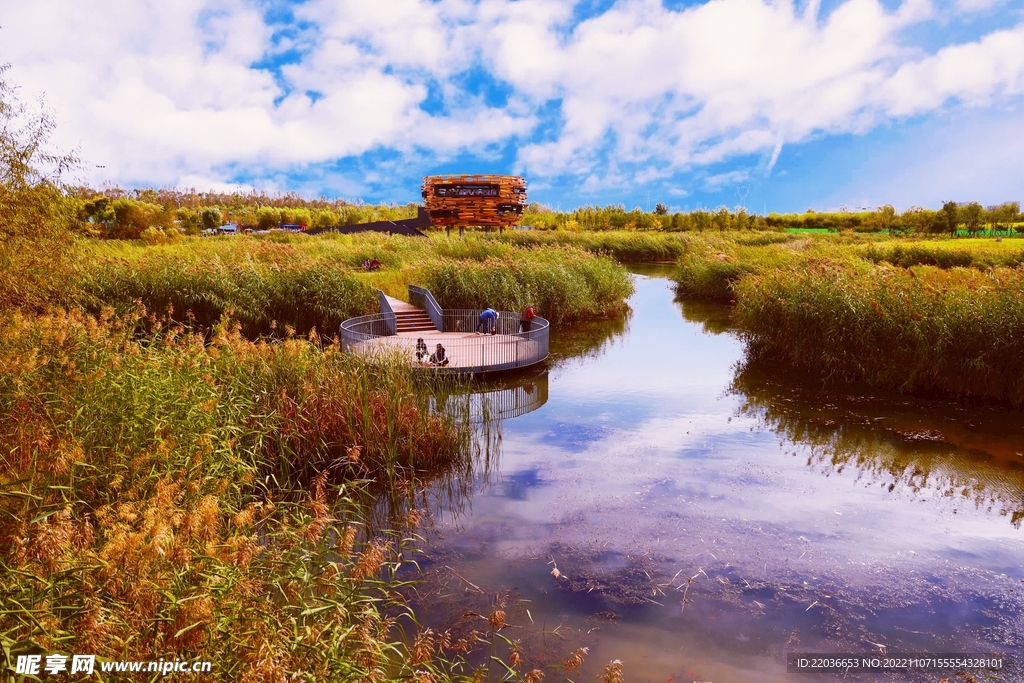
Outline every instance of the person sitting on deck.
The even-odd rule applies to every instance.
[[[370,263],[370,270],[377,270],[383,267],[381,263],[375,256]]]
[[[369,259],[365,259],[367,260],[364,260],[363,265],[364,270],[369,271],[371,268],[371,262]]]
[[[428,354],[428,350],[423,338],[418,338],[415,349],[415,355],[418,362],[424,362]]]
[[[527,306],[523,311],[521,315],[519,332],[530,332],[531,330],[533,318],[537,317],[532,306]]]
[[[430,357],[429,361],[432,366],[446,366],[450,363],[446,356],[446,352],[442,344],[437,343],[435,352]]]
[[[495,324],[499,314],[494,309],[488,308],[481,312],[476,332],[480,334],[481,328],[484,334],[490,333],[491,334],[495,334]]]

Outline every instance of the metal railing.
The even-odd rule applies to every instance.
[[[444,331],[443,322],[443,310],[435,299],[430,291],[424,288],[413,285],[408,285],[409,298],[410,304],[425,311],[428,315],[435,326],[440,331]]]
[[[548,399],[548,376],[546,372],[514,386],[472,391],[467,395],[459,395],[451,397],[433,397],[431,405],[432,410],[449,414],[454,417],[459,417],[468,413],[468,418],[471,423],[482,423],[487,421],[511,419],[534,411],[545,405]]]
[[[341,323],[339,330],[343,350],[350,351],[355,351],[358,344],[383,337],[393,336],[392,327],[394,319],[383,313],[377,313],[349,319]]]
[[[498,419],[502,420],[514,418],[536,410],[545,404],[548,398],[548,388],[547,375],[545,374],[542,381],[528,383],[524,385],[478,393],[471,394],[470,421],[480,421]]]
[[[389,330],[389,334],[393,335],[397,333],[397,318],[388,301],[386,296],[382,290],[378,290],[378,297],[381,314],[385,316]]]
[[[342,322],[340,329],[342,346],[346,351],[368,355],[397,353],[418,365],[474,374],[503,371],[530,366],[546,359],[549,353],[550,321],[540,317],[533,318],[530,331],[520,331],[519,313],[500,311],[494,327],[495,334],[476,334],[480,311],[463,309],[436,309],[440,314],[440,326],[435,322],[438,331],[412,332],[397,334],[395,315],[382,297],[381,301],[382,313],[358,317]],[[448,362],[444,365],[432,364],[429,357],[436,351],[437,344],[441,344]],[[433,301],[428,291],[422,289],[424,301]],[[423,338],[426,350],[417,347],[417,338]]]

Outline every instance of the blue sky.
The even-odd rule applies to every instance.
[[[1024,8],[1018,0],[773,0],[617,0],[307,0],[299,3],[282,0],[37,0],[0,4],[0,59],[26,99],[42,96],[58,121],[57,142],[90,162],[81,180],[132,187],[254,188],[369,201],[415,201],[424,174],[459,172],[518,173],[528,178],[531,199],[564,209],[587,204],[688,208],[744,205],[756,212],[938,204],[945,199],[991,203],[1024,199]]]

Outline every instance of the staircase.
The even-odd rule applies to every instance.
[[[438,332],[436,328],[426,312],[407,303],[387,296],[388,302],[396,316],[396,330],[397,334],[422,332]]]
[[[400,334],[404,332],[417,332],[422,331],[433,332],[437,331],[433,323],[426,312],[416,309],[413,311],[396,311],[396,331]]]

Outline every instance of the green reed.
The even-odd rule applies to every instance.
[[[490,234],[486,239],[522,247],[576,246],[593,253],[606,254],[622,262],[672,262],[684,253],[693,238],[689,234],[676,233],[624,231],[507,231],[500,235]]]
[[[187,239],[178,244],[150,246],[137,242],[88,243],[82,246],[84,267],[79,278],[70,284],[70,297],[95,312],[107,304],[126,311],[140,303],[159,316],[171,311],[174,319],[209,328],[228,312],[247,336],[280,335],[286,327],[303,335],[313,328],[332,336],[343,319],[377,311],[375,288],[404,299],[408,283],[443,289],[448,307],[505,307],[517,310],[530,302],[553,320],[576,320],[620,311],[631,289],[626,271],[609,259],[572,248],[525,248],[473,236],[463,239],[434,236],[428,239],[366,235],[294,236],[283,242],[251,237]],[[362,269],[363,261],[374,258],[384,264],[381,270],[368,273]],[[443,273],[452,273],[456,282],[447,282]]]
[[[749,351],[831,379],[908,392],[931,391],[965,397],[985,397],[1020,405],[1024,402],[1024,369],[1018,349],[1023,326],[1024,276],[1019,248],[990,240],[902,240],[869,236],[797,236],[776,240],[750,240],[740,234],[696,237],[680,260],[674,278],[680,295],[736,302],[735,319],[750,339]]]
[[[556,323],[603,316],[622,312],[625,307],[624,300],[634,291],[626,270],[609,258],[595,256],[579,249],[563,247],[559,248],[518,249],[507,255],[499,253],[490,255],[481,260],[437,259],[420,267],[422,282],[445,308],[482,309],[489,306],[498,309],[517,311],[528,305],[533,305],[539,314]]]
[[[984,397],[1024,406],[1024,357],[1020,353],[1020,341],[1024,336],[1024,270],[997,268],[985,272],[960,268],[948,270],[921,268],[911,270],[829,259],[806,259],[798,269],[768,269],[739,280],[736,285],[737,319],[749,336],[753,353],[779,358],[795,367],[814,371],[839,382],[854,382],[906,392],[933,391],[964,397]]]

